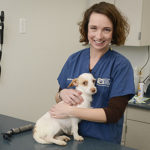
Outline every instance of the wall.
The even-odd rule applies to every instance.
[[[148,59],[148,54],[149,54],[148,50],[148,46],[139,47],[131,46],[133,47],[129,46],[124,46],[120,47],[113,47],[113,49],[117,49],[115,50],[121,53],[128,58],[132,65],[134,70],[135,80],[135,88],[137,93],[138,84],[139,78],[138,80],[137,74],[137,70],[140,70],[146,63]],[[150,73],[150,62],[149,60],[147,64],[142,70],[142,82]],[[146,88],[145,89],[146,91]]]
[[[78,22],[79,22],[86,7],[86,0],[79,1],[73,0],[12,0],[0,0],[0,10],[5,10],[5,30],[2,63],[1,61],[2,71],[2,75],[0,81],[0,113],[19,118],[31,121],[35,121],[55,103],[54,96],[58,89],[57,78],[62,67],[68,56],[72,53],[84,47],[79,42]],[[133,66],[141,66],[144,64],[147,57],[147,47],[113,47],[118,51],[124,54],[131,62]],[[26,34],[20,34],[19,32],[19,18],[26,18]],[[146,69],[148,71],[148,65]]]
[[[67,58],[71,53],[76,51],[82,48],[82,46],[79,42],[79,37],[78,26],[77,24],[80,20],[82,15],[85,8],[85,0],[80,1],[70,0],[12,0],[0,0],[0,10],[5,10],[5,30],[3,50],[3,55],[1,64],[2,68],[2,75],[0,81],[0,113],[21,118],[28,120],[34,121],[40,116],[47,111],[50,107],[55,102],[54,97],[58,89],[57,78],[62,67]],[[19,18],[26,18],[26,34],[20,34],[19,32]]]

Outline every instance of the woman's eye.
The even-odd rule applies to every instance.
[[[96,30],[97,28],[93,26],[89,28],[92,30]]]
[[[105,28],[104,31],[107,32],[111,32],[111,29],[109,28]]]

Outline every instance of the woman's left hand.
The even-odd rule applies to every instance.
[[[51,117],[59,119],[62,119],[70,117],[70,112],[72,108],[72,106],[70,106],[64,102],[62,101],[52,107],[50,110],[50,113]]]

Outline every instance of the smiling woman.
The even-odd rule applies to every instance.
[[[105,2],[101,2],[92,6],[85,11],[83,18],[79,25],[79,29],[81,36],[80,41],[87,45],[89,44],[89,48],[84,49],[71,55],[68,59],[63,68],[58,78],[58,80],[60,87],[60,91],[56,96],[56,102],[63,101],[69,105],[57,104],[56,105],[53,110],[53,114],[57,119],[62,113],[65,118],[70,116],[79,118],[83,120],[79,125],[79,131],[82,136],[87,136],[116,143],[121,143],[121,138],[123,122],[123,114],[129,99],[134,95],[134,87],[133,72],[132,67],[130,63],[125,57],[111,49],[110,46],[112,44],[119,45],[124,44],[129,27],[125,19],[116,8],[114,5]],[[76,105],[82,102],[82,93],[74,89],[69,89],[68,86],[71,83],[67,79],[72,79],[77,78],[80,74],[90,72],[96,80],[97,93],[93,96],[93,100],[91,104],[92,108],[77,108],[71,105]]]

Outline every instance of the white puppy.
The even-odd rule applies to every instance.
[[[80,120],[81,119],[75,118],[70,118],[72,117],[65,119],[58,119],[52,118],[49,112],[48,112],[42,116],[36,123],[33,133],[33,138],[39,143],[43,144],[47,144],[54,143],[60,145],[64,145],[68,144],[65,142],[71,139],[70,138],[64,135],[59,135],[64,132],[66,134],[72,134],[75,140],[80,141],[84,140],[83,137],[78,134],[78,124]],[[73,80],[72,81],[69,86],[76,86],[76,89],[82,92],[81,96],[82,96],[84,101],[81,104],[77,105],[77,107],[86,108],[90,107],[90,104],[92,100],[92,95],[96,93],[97,91],[96,87],[95,86],[95,80],[92,74],[88,73],[83,73],[77,78]]]

